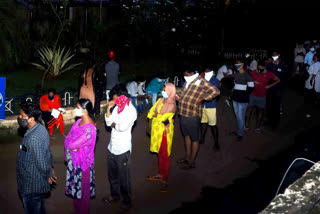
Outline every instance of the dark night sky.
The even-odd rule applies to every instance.
[[[294,43],[299,40],[314,39],[320,39],[319,31],[319,15],[320,1],[304,1],[300,0],[292,1],[270,0],[257,0],[255,6],[241,5],[235,7],[228,13],[226,21],[226,44],[232,46],[237,46],[237,44],[248,46],[259,46],[274,47],[285,46]]]

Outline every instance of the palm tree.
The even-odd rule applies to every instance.
[[[53,77],[56,77],[63,73],[76,67],[77,66],[83,64],[81,63],[68,64],[68,62],[74,57],[74,53],[72,55],[70,50],[65,51],[65,48],[60,49],[60,46],[58,49],[54,49],[47,47],[43,47],[36,50],[40,56],[40,59],[42,63],[43,64],[35,63],[30,63],[40,70],[46,72]]]

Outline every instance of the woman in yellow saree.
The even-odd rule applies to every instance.
[[[162,181],[160,192],[166,192],[168,187],[168,177],[170,165],[170,161],[169,157],[171,153],[172,143],[174,131],[174,122],[173,118],[175,114],[176,110],[176,89],[173,83],[166,83],[163,89],[162,94],[163,98],[160,98],[150,110],[147,117],[152,120],[151,133],[151,138],[150,151],[158,154],[158,160],[159,174],[152,176],[148,176],[148,180],[155,180]]]

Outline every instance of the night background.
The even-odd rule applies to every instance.
[[[175,1],[98,1],[72,0],[68,3],[59,0],[53,1],[57,14],[62,20],[64,15],[66,24],[64,27],[58,42],[58,46],[67,48],[75,51],[77,57],[83,57],[79,52],[80,47],[90,48],[89,56],[95,58],[97,62],[103,64],[107,59],[107,51],[113,49],[117,54],[118,60],[132,64],[138,65],[147,59],[154,58],[161,66],[160,70],[167,72],[180,72],[184,65],[212,64],[215,68],[223,61],[223,52],[230,51],[244,53],[249,50],[257,49],[266,50],[269,54],[274,49],[279,49],[289,66],[293,58],[293,52],[296,42],[317,39],[319,35],[316,30],[317,16],[317,1],[297,1],[255,0]],[[29,0],[19,0],[15,1],[3,0],[1,4],[2,15],[1,54],[2,70],[6,66],[14,67],[23,65],[37,57],[35,49],[43,45],[54,45],[61,24],[46,1]]]
[[[103,77],[105,63],[109,62],[108,51],[113,50],[120,65],[120,83],[125,84],[133,80],[146,80],[147,84],[155,77],[168,78],[172,83],[176,75],[183,81],[183,72],[187,69],[202,71],[208,66],[216,72],[222,64],[234,64],[237,58],[244,58],[245,52],[252,55],[245,63],[252,59],[269,59],[274,50],[280,51],[281,56],[291,73],[294,57],[294,50],[298,42],[320,40],[319,21],[320,0],[106,0],[0,0],[0,77],[6,77],[6,90],[5,101],[12,100],[11,111],[5,111],[6,119],[15,121],[20,109],[19,105],[22,100],[31,97],[36,100],[50,88],[55,88],[59,94],[69,93],[72,100],[66,107],[74,107],[78,96],[80,75],[84,70],[89,59],[94,59],[96,63],[96,71]],[[218,98],[217,111],[222,149],[218,152],[213,152],[209,140],[200,150],[198,165],[194,172],[182,173],[176,166],[176,161],[184,151],[182,138],[178,124],[176,129],[170,175],[170,192],[160,195],[158,190],[143,179],[155,169],[145,165],[152,162],[155,167],[157,162],[149,153],[149,138],[143,134],[146,128],[145,115],[139,118],[133,132],[134,149],[132,170],[133,174],[133,190],[136,201],[131,213],[190,213],[255,214],[266,208],[274,197],[281,180],[288,167],[295,158],[302,157],[316,162],[320,160],[319,136],[320,96],[314,109],[312,119],[305,119],[304,94],[304,83],[299,77],[289,78],[283,101],[285,111],[277,130],[266,129],[261,136],[250,131],[243,143],[236,142],[227,134],[237,127],[233,109],[225,103],[225,97]],[[5,165],[0,177],[0,213],[23,213],[23,208],[16,192],[15,167],[16,148],[23,139],[14,131],[0,127],[0,159]],[[105,165],[105,157],[106,139],[110,139],[110,133],[105,130],[104,118],[100,115],[96,121],[100,130],[100,138],[95,155],[98,170],[97,182],[100,186],[95,200],[91,200],[92,213],[117,213],[114,207],[106,207],[100,200],[106,194],[107,172]],[[57,171],[60,175],[60,183],[46,202],[48,213],[69,213],[72,209],[72,202],[63,195],[65,170],[62,151],[64,138],[59,135],[53,141],[52,146],[57,163]],[[292,168],[278,192],[283,193],[286,188],[300,177],[310,168],[311,163],[300,163]],[[319,209],[311,214],[320,213],[320,203],[314,206]],[[61,58],[50,61],[54,53]],[[65,68],[55,60],[65,61]],[[212,140],[210,132],[206,138]]]

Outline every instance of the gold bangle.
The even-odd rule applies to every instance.
[[[107,117],[110,117],[110,114],[106,114]]]

